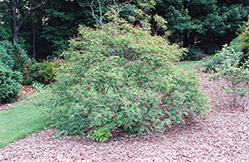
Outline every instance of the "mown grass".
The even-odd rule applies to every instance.
[[[47,126],[49,119],[49,113],[47,113],[48,109],[48,108],[40,106],[39,107],[35,106],[35,101],[36,103],[37,99],[32,100],[34,101],[30,101],[26,103],[21,103],[18,105],[14,107],[12,107],[4,111],[0,112],[0,148],[1,148],[26,136],[33,133],[37,132],[42,129],[43,129]]]
[[[197,69],[197,67],[200,62],[201,61],[182,61],[184,62],[180,62],[176,65],[181,69],[188,70],[192,70]]]

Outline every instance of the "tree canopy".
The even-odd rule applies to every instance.
[[[121,0],[106,0],[102,1],[96,0],[42,0],[25,0],[21,1],[15,0],[5,0],[0,2],[0,24],[0,40],[10,40],[16,39],[28,49],[30,54],[34,54],[33,48],[36,48],[36,52],[37,57],[44,58],[51,55],[57,55],[61,53],[63,49],[67,49],[69,38],[77,35],[77,29],[80,24],[86,25],[92,27],[102,21],[107,22],[105,15],[106,11],[113,7],[119,8],[121,17],[125,18],[134,24],[138,24],[142,20],[148,21],[152,24],[151,29],[152,33],[166,34],[157,30],[156,24],[153,18],[156,15],[162,16],[167,22],[168,33],[170,33],[169,38],[172,43],[177,43],[190,49],[199,49],[202,53],[211,54],[216,50],[221,48],[224,43],[228,43],[236,37],[237,30],[247,19],[249,12],[249,2],[246,0],[233,1],[229,0],[222,1],[218,0],[136,0],[129,1]],[[19,39],[12,37],[18,28]],[[16,11],[16,22],[13,21],[13,11]],[[15,5],[16,9],[10,8],[11,3]],[[16,23],[17,28],[13,29],[13,23]],[[144,19],[144,12],[148,16]]]

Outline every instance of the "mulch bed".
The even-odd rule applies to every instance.
[[[52,137],[57,133],[53,130],[44,130],[39,133],[28,136],[21,140],[11,144],[8,146],[0,149],[0,161],[23,161],[27,162],[32,161],[64,161],[62,162],[81,161],[89,162],[96,161],[108,161],[112,162],[127,161],[154,161],[158,162],[163,161],[231,161],[246,162],[249,158],[249,112],[247,107],[249,98],[246,98],[240,102],[240,107],[235,110],[231,110],[225,103],[231,99],[222,92],[220,86],[225,85],[225,81],[208,81],[209,74],[202,74],[201,88],[206,92],[210,100],[212,110],[209,114],[189,120],[186,125],[175,127],[169,130],[161,137],[146,136],[133,138],[116,137],[106,143],[100,143],[92,141],[88,139],[82,139],[78,140],[75,138],[69,140],[63,137],[61,140]]]

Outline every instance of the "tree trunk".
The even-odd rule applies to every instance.
[[[42,5],[45,0],[41,0],[40,3],[36,4],[36,5],[31,7],[28,11],[26,15],[21,19],[21,22],[20,20],[18,24],[17,22],[17,18],[18,20],[17,13],[17,4],[16,0],[11,0],[8,2],[5,0],[4,1],[8,6],[10,8],[11,14],[11,18],[12,26],[11,24],[12,34],[12,43],[18,43],[19,39],[18,34],[19,34],[19,30],[23,24],[26,19],[32,14],[33,14],[34,11]]]
[[[37,56],[36,55],[35,52],[36,54],[36,50],[35,41],[36,40],[35,33],[35,25],[34,18],[34,14],[32,14],[32,28],[33,40],[32,44],[33,48],[33,57]]]
[[[18,37],[19,29],[18,24],[17,26],[17,22],[16,9],[17,11],[16,4],[16,0],[10,0],[11,17],[12,25],[12,43],[18,43],[19,39]]]

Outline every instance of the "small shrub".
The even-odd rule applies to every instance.
[[[70,48],[64,52],[65,61],[58,70],[57,82],[52,87],[53,91],[52,96],[49,100],[53,116],[53,121],[54,125],[59,131],[58,135],[71,135],[76,134],[86,136],[99,141],[106,141],[112,134],[115,129],[121,129],[136,135],[146,134],[154,132],[161,133],[174,122],[179,123],[184,122],[184,117],[193,114],[200,114],[206,111],[206,104],[204,95],[198,87],[198,82],[195,74],[181,71],[176,68],[175,64],[180,58],[184,50],[175,45],[170,45],[166,39],[158,36],[153,36],[148,32],[139,27],[135,27],[120,19],[114,18],[113,22],[108,23],[102,28],[93,29],[83,26],[79,27],[79,36],[70,41]]]
[[[249,78],[248,61],[242,65],[240,65],[240,61],[241,55],[244,55],[240,52],[236,52],[232,50],[225,50],[227,58],[223,60],[221,65],[217,68],[216,69],[217,73],[214,74],[211,78],[213,79],[224,78],[228,84],[228,86],[226,87],[222,87],[225,93],[232,96],[231,104],[233,104],[231,106],[234,110],[237,106],[237,102],[238,104],[239,97],[243,97],[247,95],[248,91],[249,90],[243,87],[243,83],[249,83]]]
[[[39,63],[37,63],[35,59],[31,58],[27,55],[25,51],[20,45],[16,44],[12,44],[11,42],[7,41],[0,41],[0,62],[5,66],[10,68],[11,70],[21,72],[23,76],[23,84],[30,84],[34,81],[35,81],[37,77],[37,73],[39,69]]]
[[[55,59],[51,61],[52,60],[48,60],[44,61],[41,63],[36,62],[34,59],[29,59],[27,64],[25,65],[25,69],[23,73],[25,82],[23,83],[27,84],[31,84],[34,82],[38,82],[44,84],[48,84],[55,81],[56,76],[55,71],[60,65],[59,61]]]
[[[14,49],[11,42],[7,41],[0,41],[0,62],[6,66],[7,66],[12,69],[14,69],[15,62],[12,56]]]
[[[5,65],[0,64],[0,99],[0,103],[8,102],[9,101],[19,93],[21,89],[21,84],[20,84],[22,81],[22,75],[21,73],[16,71],[12,71],[10,68],[3,66]]]
[[[29,85],[27,84],[32,84],[34,82],[38,80],[39,72],[38,74],[40,67],[41,64],[36,61],[36,60],[32,58],[32,59],[29,58],[24,66],[24,70],[22,71],[24,80],[23,83],[24,84]]]
[[[55,81],[56,80],[55,77],[56,79],[55,69],[59,68],[60,66],[59,61],[55,59],[51,61],[48,60],[44,61],[40,64],[40,67],[38,71],[37,72],[36,77],[36,81],[37,81],[43,84],[48,84]]]
[[[226,62],[226,60],[233,59],[234,57],[231,53],[239,52],[241,53],[239,57],[239,65],[241,66],[245,60],[243,60],[244,56],[244,53],[241,52],[241,48],[238,48],[237,46],[238,44],[237,40],[235,40],[228,46],[229,45],[224,45],[224,46],[221,51],[220,51],[213,56],[208,56],[202,59],[199,65],[200,67],[204,68],[204,71],[209,72],[214,71],[218,68],[222,67],[224,62]],[[231,52],[232,51],[234,52]]]

